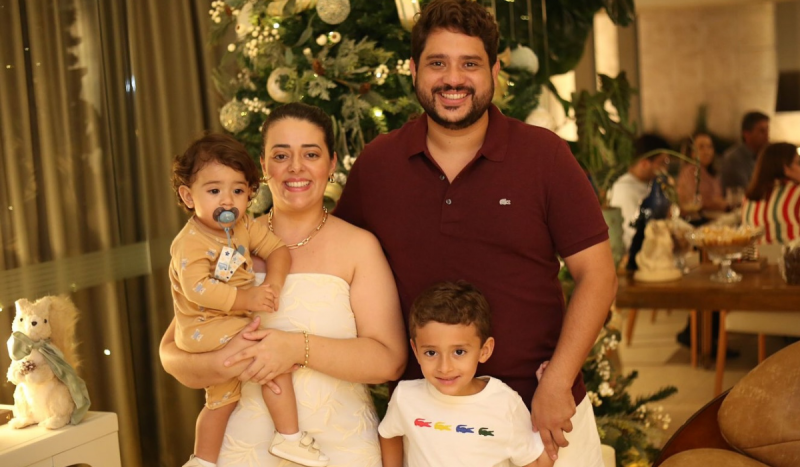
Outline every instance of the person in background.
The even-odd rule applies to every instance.
[[[721,181],[723,193],[727,193],[729,189],[738,187],[744,189],[748,187],[755,165],[757,156],[760,152],[769,142],[769,117],[761,112],[748,112],[743,118],[741,126],[741,143],[729,149],[724,155],[721,170]]]
[[[664,153],[657,153],[645,158],[641,157],[657,149],[669,149],[669,144],[662,138],[653,134],[643,134],[635,142],[634,160],[626,173],[619,177],[609,190],[609,206],[621,208],[623,220],[623,240],[626,250],[630,249],[631,242],[636,230],[632,225],[638,215],[640,206],[643,200],[649,194],[651,183],[659,173],[666,170],[670,160],[668,155]]]
[[[751,182],[747,189],[742,207],[742,223],[747,225],[764,227],[765,233],[761,240],[762,243],[771,244],[775,243],[784,244],[800,237],[800,155],[796,146],[785,141],[768,145],[759,155]]]
[[[711,136],[703,132],[696,132],[688,143],[684,152],[686,156],[698,161],[700,165],[695,165],[686,163],[682,165],[677,181],[676,189],[680,206],[684,211],[684,207],[691,206],[697,201],[695,195],[700,194],[700,208],[705,210],[718,211],[723,211],[728,208],[728,204],[723,195],[721,184],[714,167],[715,151]],[[698,190],[697,173],[698,169],[700,173]]]
[[[495,19],[480,3],[469,0],[433,0],[425,5],[411,33],[411,69],[416,95],[426,113],[389,134],[381,135],[367,145],[353,165],[336,214],[377,235],[396,277],[404,313],[407,317],[413,300],[432,284],[447,280],[466,280],[482,290],[493,310],[492,327],[499,344],[492,359],[479,365],[479,372],[502,380],[521,395],[524,402],[531,405],[532,428],[540,433],[547,451],[558,467],[601,467],[603,462],[598,432],[580,370],[607,317],[616,292],[617,281],[605,222],[591,183],[562,139],[550,131],[505,116],[491,102],[500,63],[497,59],[499,32]],[[577,283],[566,307],[558,276],[560,255]],[[411,358],[403,380],[422,378],[419,364]],[[550,359],[550,365],[540,382],[535,376],[538,366]]]

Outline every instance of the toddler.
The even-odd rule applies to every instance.
[[[195,353],[212,351],[223,347],[251,321],[253,312],[274,312],[278,307],[278,299],[291,263],[290,253],[280,239],[245,213],[249,202],[260,187],[257,166],[241,143],[226,135],[209,134],[191,144],[184,154],[175,157],[172,169],[172,183],[180,204],[193,215],[172,243],[170,273],[176,320],[175,342],[180,349]],[[269,451],[274,455],[309,467],[326,466],[328,461],[312,438],[299,430],[295,396],[290,374],[284,374],[273,380],[281,389],[279,396],[264,386],[261,391],[275,425],[276,434]],[[241,382],[235,378],[222,384],[206,388],[206,403],[199,416],[196,427],[195,453],[184,466],[214,466],[219,454],[228,420],[240,396]],[[263,258],[268,268],[264,285],[254,287],[251,254]]]

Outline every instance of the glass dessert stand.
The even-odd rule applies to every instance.
[[[695,246],[705,251],[712,262],[720,266],[719,270],[709,278],[713,281],[724,283],[734,283],[742,281],[742,276],[734,271],[731,266],[733,260],[741,259],[743,251],[753,244],[753,242],[763,235],[763,229],[751,227],[741,227],[737,228],[725,227],[705,227],[686,234],[689,241]]]

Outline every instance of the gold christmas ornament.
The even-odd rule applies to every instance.
[[[248,125],[250,123],[251,115],[245,104],[235,99],[225,104],[220,111],[220,122],[224,129],[232,133],[237,133],[245,129]]]
[[[271,192],[267,183],[261,183],[258,193],[255,198],[252,199],[248,208],[248,212],[255,215],[264,213],[273,205],[273,201]]]
[[[498,74],[495,88],[493,97],[493,101],[498,102],[502,100],[506,94],[508,90],[509,84],[509,77],[506,72],[501,70]]]
[[[324,192],[324,196],[331,199],[334,203],[338,203],[338,202],[341,197],[343,191],[343,187],[338,183],[334,182],[332,183],[328,183]]]
[[[316,7],[317,12],[321,20],[329,24],[333,25],[342,23],[346,19],[350,12],[350,5],[349,0],[318,0]]]
[[[410,32],[415,22],[415,16],[420,10],[419,4],[418,0],[395,0],[399,19],[402,27],[406,30]]]
[[[277,102],[284,103],[292,102],[292,93],[289,92],[281,88],[281,78],[284,76],[292,77],[294,70],[286,67],[279,67],[272,71],[268,79],[267,86],[267,91],[271,98]]]
[[[506,47],[506,49],[500,53],[499,53],[497,57],[500,62],[502,67],[506,67],[510,65],[512,57],[510,47]]]

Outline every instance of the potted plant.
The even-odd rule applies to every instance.
[[[573,108],[576,121],[578,140],[570,144],[573,153],[592,183],[603,211],[604,218],[609,227],[609,235],[615,262],[619,261],[626,252],[622,239],[622,216],[619,209],[608,205],[608,192],[616,180],[627,171],[635,157],[634,144],[637,132],[637,125],[630,120],[630,101],[636,90],[631,87],[624,71],[613,77],[599,74],[600,89],[593,93],[585,90],[572,95],[572,102],[564,102],[564,106]],[[696,161],[668,148],[662,148],[640,156],[647,157],[660,153],[668,153],[671,157],[696,165]],[[667,196],[675,203],[676,197],[671,187],[665,187]]]
[[[603,208],[603,215],[609,227],[609,235],[615,262],[619,262],[625,252],[622,236],[622,216],[619,208],[610,208],[608,204],[607,193],[617,178],[626,172],[634,156],[634,142],[637,130],[636,123],[631,121],[629,112],[631,96],[636,92],[628,82],[625,71],[613,78],[603,74],[599,75],[600,89],[593,93],[585,90],[572,94],[572,102],[564,102],[565,107],[573,107],[576,121],[578,140],[570,143],[572,151],[581,166],[586,172],[595,190],[600,204]]]

